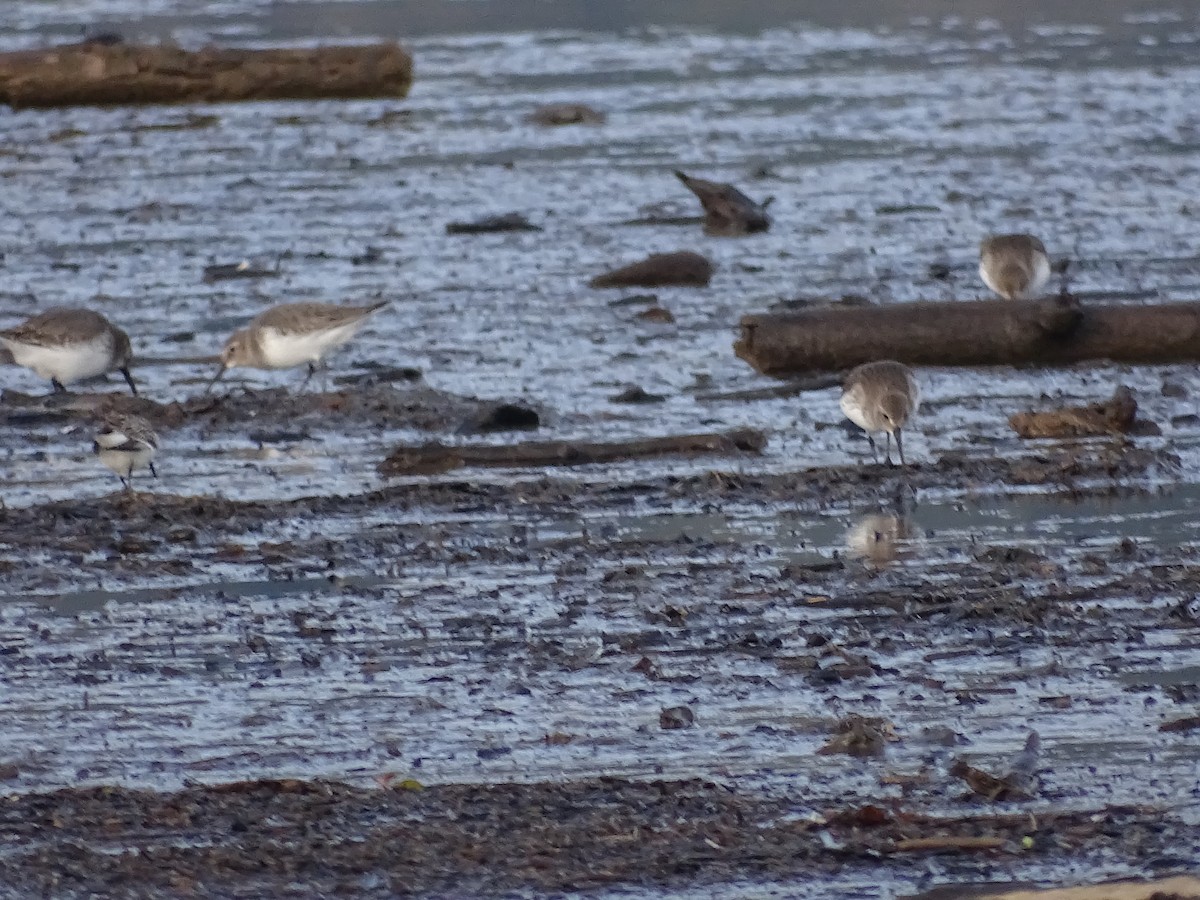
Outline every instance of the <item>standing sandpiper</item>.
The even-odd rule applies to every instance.
[[[1042,241],[1028,234],[1007,234],[985,238],[980,245],[980,275],[987,286],[1005,299],[1030,299],[1045,285],[1051,274],[1050,262]]]
[[[284,369],[307,363],[309,371],[300,387],[306,384],[316,371],[317,365],[327,353],[350,340],[368,317],[386,305],[386,301],[374,305],[358,307],[306,302],[277,305],[256,316],[246,328],[237,331],[226,341],[220,357],[221,366],[208,385],[207,391],[231,368],[240,366],[267,369]]]
[[[840,405],[847,418],[867,432],[873,455],[877,461],[877,452],[874,434],[883,431],[887,437],[885,460],[891,466],[890,451],[891,435],[895,437],[901,465],[905,465],[902,443],[902,428],[917,411],[920,401],[920,388],[911,370],[899,362],[887,360],[862,364],[850,371],[844,382]]]
[[[140,417],[128,415],[107,418],[95,439],[93,449],[103,464],[119,476],[126,491],[132,491],[132,476],[135,469],[148,467],[153,475],[158,477],[153,463],[158,447],[158,438],[149,423]]]
[[[138,392],[129,370],[132,354],[130,340],[126,332],[115,326],[102,315],[87,309],[58,307],[31,317],[21,324],[0,332],[0,340],[11,353],[16,364],[29,368],[44,378],[49,378],[56,392],[66,391],[65,385],[115,370],[121,372],[135,396]]]
[[[704,233],[711,236],[738,236],[767,231],[770,225],[770,219],[766,212],[770,199],[760,204],[752,200],[732,185],[694,178],[677,169],[674,174],[700,201],[705,212]]]

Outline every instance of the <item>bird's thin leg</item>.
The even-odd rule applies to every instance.
[[[56,377],[51,379],[51,381],[54,393],[66,393],[66,388]]]
[[[153,477],[157,478],[159,477],[153,462],[150,462],[148,465]]]
[[[316,364],[313,362],[308,362],[308,371],[306,376],[300,385],[300,389],[303,390],[316,372]]]
[[[885,463],[889,466],[893,465],[890,456],[891,432],[885,432]]]
[[[872,452],[873,460],[877,465],[878,462],[877,445],[872,433],[867,432],[868,441]]]
[[[902,430],[897,429],[895,436],[901,466],[906,466],[902,444]]]
[[[119,370],[129,386],[133,395],[137,396],[138,394],[136,385],[132,377],[128,367],[124,367]]]
[[[119,478],[122,484],[123,488],[127,493],[132,491],[131,479],[124,476],[119,476]]]

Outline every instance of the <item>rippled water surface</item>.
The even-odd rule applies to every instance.
[[[733,481],[867,459],[866,444],[841,427],[836,390],[748,402],[724,393],[769,385],[731,353],[739,316],[778,305],[862,295],[879,304],[982,297],[975,250],[984,233],[1025,229],[1041,235],[1083,302],[1195,300],[1200,281],[1196,219],[1200,145],[1200,16],[1190,4],[970,4],[944,18],[941,4],[815,6],[810,21],[794,22],[788,5],[685,5],[653,22],[630,4],[517,4],[502,21],[496,4],[92,4],[10,3],[0,47],[33,46],[95,24],[184,44],[399,35],[416,55],[416,84],[407,100],[0,112],[0,324],[54,304],[91,304],[133,333],[144,393],[163,401],[198,394],[225,334],[281,300],[393,301],[332,364],[337,375],[375,364],[419,367],[427,386],[456,395],[528,402],[545,414],[541,437],[604,439],[754,426],[770,433],[763,457],[594,467],[552,476],[592,487],[714,471]],[[1014,437],[1006,417],[1024,408],[1101,400],[1126,383],[1163,434],[1136,443],[1179,462],[1086,496],[985,483],[879,498],[864,484],[860,504],[675,498],[623,505],[404,506],[209,533],[154,551],[178,570],[113,564],[106,549],[49,550],[42,574],[16,566],[0,611],[5,688],[0,698],[0,755],[21,765],[20,790],[99,780],[164,785],[277,773],[368,779],[382,770],[410,771],[423,780],[541,779],[600,772],[706,774],[827,798],[872,797],[878,773],[813,753],[845,711],[888,715],[906,737],[887,762],[904,771],[944,763],[950,752],[922,734],[946,727],[970,740],[965,752],[997,764],[1036,727],[1050,763],[1046,803],[1087,805],[1100,782],[1112,802],[1174,802],[1195,787],[1195,748],[1155,730],[1165,718],[1194,711],[1198,631],[1185,615],[1192,588],[1148,598],[1136,590],[1141,567],[1194,565],[1199,379],[1193,366],[1123,367],[1100,364],[1066,370],[933,370],[920,372],[926,403],[905,444],[919,466],[955,452],[976,459],[1057,452]],[[480,440],[402,420],[346,428],[334,418],[305,421],[303,438],[268,447],[244,427],[165,430],[157,491],[248,499],[358,494],[384,485],[374,467],[395,442]],[[0,497],[9,508],[108,494],[115,484],[88,454],[90,436],[67,424],[6,425]],[[694,214],[672,169],[735,182],[754,197],[774,196],[771,231],[743,240],[704,238],[698,226],[625,225],[647,213]],[[719,267],[709,289],[655,289],[676,324],[646,324],[618,292],[588,289],[591,276],[648,252],[696,249]],[[1051,604],[1035,618],[970,605],[982,558],[997,546],[1041,557],[988,589]],[[812,635],[872,659],[868,678],[823,682],[793,659],[815,655]],[[583,101],[607,113],[605,125],[544,129],[525,120],[537,104]],[[522,211],[541,232],[448,237],[446,223]],[[204,266],[249,258],[279,261],[279,278],[203,283]],[[659,709],[683,703],[697,708],[696,732],[660,732]],[[5,387],[29,394],[46,390],[29,371],[0,369]],[[483,484],[549,476],[491,471],[438,477]],[[647,406],[611,402],[632,383],[665,398]],[[248,388],[298,382],[298,373],[247,373]],[[630,671],[651,655],[664,678]],[[124,538],[119,522],[97,522],[98,533]],[[579,739],[549,748],[543,738],[559,731]],[[941,584],[946,608],[921,606]],[[271,542],[300,548],[272,561]],[[1152,784],[1127,774],[1153,764]]]

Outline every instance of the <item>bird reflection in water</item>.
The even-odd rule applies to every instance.
[[[846,539],[847,548],[850,555],[878,568],[887,566],[905,554],[909,547],[909,540],[915,532],[915,526],[911,519],[896,515],[880,513],[874,513],[865,516],[847,532]]]

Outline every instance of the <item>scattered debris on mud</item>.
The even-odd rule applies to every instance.
[[[1132,434],[1145,436],[1161,434],[1161,429],[1153,423],[1137,418],[1138,407],[1132,392],[1128,387],[1120,385],[1110,400],[1081,407],[1070,407],[1045,411],[1027,411],[1014,414],[1009,419],[1011,427],[1021,438],[1058,438]]]
[[[917,875],[931,856],[977,855],[993,863],[1063,856],[1082,868],[1111,852],[1115,843],[1138,845],[1147,856],[1196,843],[1187,825],[1162,810],[1125,807],[1091,808],[1065,813],[928,816],[906,803],[829,809],[796,818],[785,803],[759,798],[703,780],[632,781],[606,778],[560,783],[422,786],[410,779],[391,789],[358,789],[329,781],[271,780],[193,787],[169,794],[109,787],[17,796],[0,799],[0,835],[9,849],[0,862],[0,881],[66,897],[106,892],[114,884],[136,884],[141,892],[207,896],[262,891],[285,880],[304,883],[303,896],[493,895],[514,891],[582,891],[612,886],[653,888],[714,885],[748,877],[768,883],[830,876],[845,869],[869,871],[885,859],[900,872]]]

